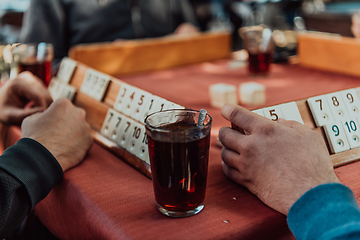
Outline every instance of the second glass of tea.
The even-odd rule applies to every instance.
[[[265,74],[269,72],[270,68],[271,62],[272,64],[275,45],[272,36],[272,31],[268,28],[263,26],[258,25],[258,26],[243,27],[239,31],[240,36],[242,37],[244,42],[244,46],[247,51],[249,56],[248,61],[248,69],[251,74]]]
[[[52,44],[42,42],[38,44],[33,43],[29,44],[21,44],[17,46],[12,50],[14,59],[18,66],[18,72],[29,71],[42,80],[45,85],[48,86],[50,82],[52,75],[53,48]]]
[[[208,168],[210,134],[212,119],[207,113],[199,125],[198,123],[200,111],[185,109],[179,109],[177,110],[168,110],[151,114],[145,120],[146,131],[148,139],[148,144],[153,185],[157,209],[162,213],[171,217],[186,217],[196,214],[201,211],[204,207]]]

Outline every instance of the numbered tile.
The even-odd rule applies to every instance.
[[[139,89],[135,87],[128,87],[128,89],[124,96],[123,101],[121,112],[126,115],[129,116],[130,116],[132,111],[132,107],[135,103],[136,100],[134,99],[139,99],[141,94],[142,90]]]
[[[287,120],[291,120],[296,121],[303,124],[305,123],[303,121],[301,115],[299,111],[296,103],[294,102],[290,102],[288,103],[287,103],[279,105],[280,108],[283,115],[283,118]]]
[[[144,122],[142,121],[141,121],[143,109],[148,101],[149,103],[150,101],[152,96],[153,95],[149,93],[144,91],[139,91],[135,98],[134,103],[134,104],[132,107],[132,112],[130,113],[130,117],[142,123]]]
[[[124,123],[124,115],[121,114],[116,112],[116,114],[114,116],[113,122],[111,124],[109,130],[109,139],[110,139],[115,142],[116,142],[119,137],[121,133],[122,124]]]
[[[154,110],[154,112],[168,110],[170,105],[170,102],[165,99],[161,98],[158,99],[160,100],[158,100]]]
[[[148,149],[147,135],[145,130],[145,126],[143,126],[144,130],[142,133],[142,136],[140,138],[141,140],[139,146],[138,144],[138,149],[136,151],[135,155],[142,160],[149,164],[150,164]]]
[[[343,120],[346,118],[348,118],[349,114],[348,115],[347,110],[340,93],[338,92],[334,92],[336,93],[326,94],[325,96],[332,113],[335,120]]]
[[[99,76],[95,73],[97,72],[93,71],[92,78],[90,82],[91,83],[88,87],[88,92],[86,92],[87,95],[91,97],[93,97],[94,96],[96,91],[96,87],[98,83],[99,79]]]
[[[115,111],[112,109],[108,109],[108,111],[105,118],[100,132],[103,136],[108,137],[109,137],[110,128],[109,127],[111,123],[113,118],[114,118]]]
[[[110,76],[108,76],[103,74],[99,74],[98,73],[97,78],[98,76],[97,81],[94,81],[95,85],[95,89],[92,93],[93,98],[99,101],[102,101],[104,97],[109,84],[111,80]]]
[[[129,137],[128,135],[128,140],[126,146],[126,150],[134,155],[136,155],[140,147],[142,139],[141,137],[144,135],[145,129],[144,125],[139,124],[141,123],[134,122],[134,123],[131,127],[131,131]]]
[[[349,118],[343,121],[342,122],[342,123],[346,136],[350,146],[350,148],[355,148],[360,146],[360,133],[358,121],[354,118]]]
[[[331,153],[338,153],[344,151],[351,149],[350,148],[344,129],[341,122],[334,122],[330,123],[327,123],[324,127],[325,133],[330,147]]]
[[[58,80],[56,79],[58,78],[53,78],[50,83],[48,87],[48,90],[50,95],[54,101],[61,98],[67,98],[71,101],[73,101],[73,99],[76,93],[76,88],[72,86]]]
[[[264,116],[264,113],[262,109],[255,109],[257,110],[253,110],[251,111],[259,115]]]
[[[265,117],[274,121],[278,121],[279,118],[284,118],[279,106],[271,106],[273,107],[264,108],[262,109]]]
[[[120,133],[122,125],[121,125],[124,121],[124,116],[120,114],[114,110],[110,108],[108,111],[103,123],[101,130],[101,134],[106,137],[116,142]]]
[[[119,130],[119,135],[116,141],[119,146],[125,149],[128,143],[130,135],[132,132],[135,121],[128,117],[127,118],[124,114],[123,122],[121,125],[120,132]]]
[[[323,126],[328,123],[334,121],[334,119],[332,115],[331,110],[324,95],[319,95],[321,96],[318,96],[307,99],[308,104],[312,113],[315,123],[317,127]]]
[[[88,69],[86,72],[82,85],[80,89],[81,92],[93,98],[98,101],[102,101],[102,99],[103,99],[111,79],[110,76],[101,73],[92,69]]]
[[[143,160],[140,156],[139,158],[141,159],[145,162],[150,165],[150,159],[148,151],[148,146],[142,148],[145,150],[143,150],[144,152],[143,157],[144,155],[144,159]]]
[[[158,97],[154,95],[151,95],[149,99],[149,100],[144,103],[145,104],[142,110],[141,116],[139,120],[140,120],[141,123],[144,123],[145,118],[152,113],[156,111],[158,104],[159,100],[160,101],[162,100]]]
[[[63,91],[64,87],[65,86],[58,81],[54,81],[54,88],[52,98],[54,101],[60,99],[62,96]]]
[[[65,57],[66,58],[63,58],[60,64],[59,69],[57,73],[57,77],[62,81],[66,83],[69,83],[72,77],[74,72],[77,65],[76,61],[73,60],[69,58]]]
[[[175,103],[171,102],[169,102],[168,109],[185,109],[185,107]]]
[[[48,91],[53,100],[57,99],[57,95],[59,95],[58,86],[59,88],[58,83],[58,81],[54,78],[53,77],[49,84],[48,89]]]
[[[115,109],[120,112],[122,112],[122,110],[125,100],[125,96],[130,92],[133,87],[127,84],[123,83],[122,83],[119,91],[115,101],[114,108]]]
[[[63,87],[61,93],[60,98],[66,98],[70,100],[71,101],[73,101],[74,98],[76,93],[76,88],[70,85],[63,85]]]
[[[94,71],[92,69],[88,69],[85,74],[82,84],[80,88],[80,92],[81,92],[88,95],[88,94],[90,91],[90,89],[93,84],[92,85]]]
[[[357,95],[355,90],[353,89],[348,89],[350,90],[345,90],[340,92],[341,97],[342,95],[342,100],[344,101],[345,105],[350,116],[356,116],[360,115],[360,102]]]

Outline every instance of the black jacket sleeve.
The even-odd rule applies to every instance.
[[[46,197],[50,191],[63,177],[63,172],[60,165],[50,152],[46,148],[36,141],[28,138],[23,138],[13,146],[4,151],[0,158],[0,239],[6,238],[10,238],[19,227],[26,216],[40,200]]]

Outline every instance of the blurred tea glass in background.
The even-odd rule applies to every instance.
[[[148,139],[148,144],[153,185],[157,209],[162,213],[171,217],[184,217],[196,214],[202,210],[204,205],[208,168],[210,134],[212,119],[208,114],[194,110],[184,109],[178,109],[176,110],[168,110],[151,114],[145,119],[146,131]]]
[[[52,63],[54,54],[53,45],[51,44],[42,42],[38,44],[21,44],[16,46],[12,51],[14,60],[17,64],[18,70],[19,73],[25,71],[29,71],[31,72],[42,80],[47,87],[50,82],[52,75]]]
[[[3,83],[10,79],[14,78],[18,74],[17,67],[17,66],[13,59],[12,50],[16,45],[14,44],[12,45],[9,44],[5,45],[0,45],[0,82]]]
[[[269,72],[271,62],[273,61],[274,49],[275,47],[272,35],[272,32],[269,28],[259,25],[255,26],[245,27],[239,29],[239,35],[243,38],[244,46],[248,53],[248,68],[250,73],[255,74],[265,74]]]

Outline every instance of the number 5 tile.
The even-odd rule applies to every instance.
[[[274,121],[278,121],[279,118],[284,118],[279,106],[274,106],[265,108],[262,109],[265,117]]]

